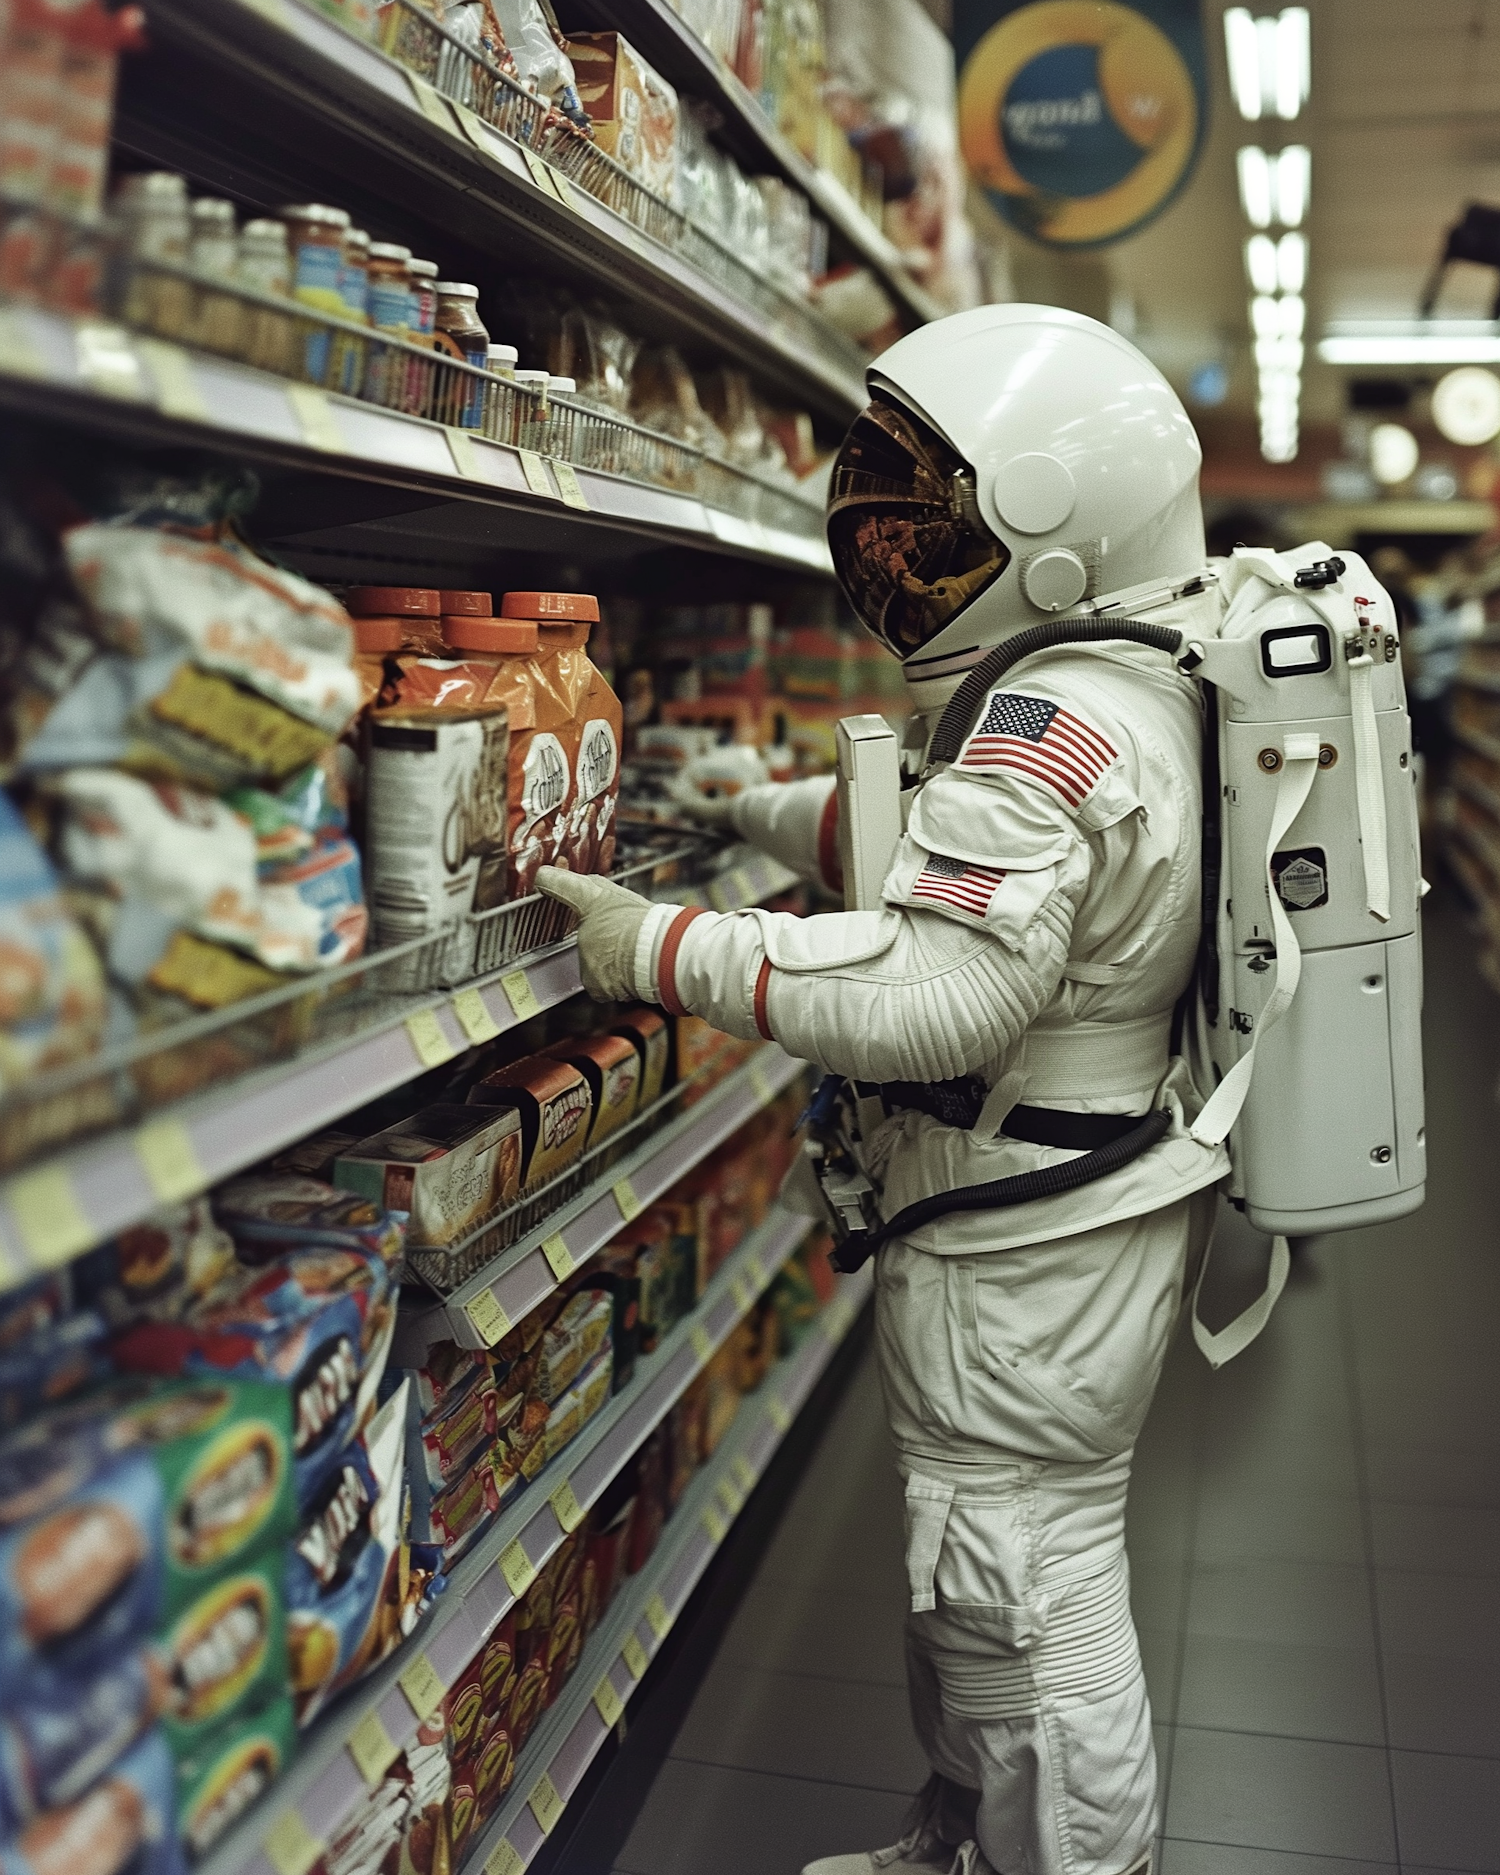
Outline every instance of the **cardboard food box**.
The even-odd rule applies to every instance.
[[[641,1070],[637,1094],[637,1111],[644,1111],[659,1099],[664,1089],[671,1050],[671,1035],[667,1017],[661,1011],[644,1005],[628,1010],[611,1031],[630,1040],[640,1056]]]
[[[529,1190],[546,1183],[574,1162],[584,1150],[592,1118],[593,1097],[587,1079],[579,1067],[539,1054],[494,1071],[471,1088],[467,1097],[471,1107],[513,1109],[519,1116],[521,1139],[520,1189]]]
[[[290,1760],[296,1744],[296,1725],[290,1696],[282,1695],[247,1713],[241,1713],[184,1751],[177,1764],[177,1826],[190,1859],[201,1858],[282,1772]]]
[[[643,1055],[626,1035],[615,1033],[583,1037],[570,1037],[554,1044],[544,1051],[548,1056],[571,1063],[587,1078],[592,1098],[592,1119],[585,1150],[597,1145],[633,1119],[638,1107]]]
[[[596,142],[642,183],[664,199],[671,200],[675,181],[678,99],[675,91],[619,33],[604,32],[575,35],[567,42],[579,97],[593,124]]]
[[[163,1720],[163,1731],[176,1756],[182,1756],[232,1716],[286,1693],[289,1686],[282,1547],[278,1545],[240,1564],[159,1629],[154,1646],[173,1691],[172,1703]]]
[[[519,1192],[521,1171],[521,1121],[516,1110],[443,1103],[425,1107],[398,1125],[365,1140],[338,1158],[334,1168],[335,1183],[381,1204],[387,1211],[404,1210],[411,1215],[406,1239],[411,1248],[444,1248],[458,1241],[490,1212],[512,1200]]]

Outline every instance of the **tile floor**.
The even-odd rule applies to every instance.
[[[1160,1875],[1437,1875],[1438,1871],[1500,1872],[1500,1118],[1500,1004],[1472,972],[1467,936],[1449,907],[1428,918],[1428,1068],[1431,1195],[1423,1212],[1399,1225],[1325,1241],[1304,1258],[1263,1341],[1218,1376],[1179,1338],[1139,1449],[1129,1511],[1134,1598],[1157,1723],[1165,1831]],[[909,1795],[926,1774],[906,1716],[900,1634],[903,1593],[899,1495],[888,1463],[876,1379],[868,1360],[846,1392],[617,1862],[618,1875],[795,1875],[808,1857],[893,1841]],[[1231,1229],[1216,1260],[1226,1314],[1256,1246]]]

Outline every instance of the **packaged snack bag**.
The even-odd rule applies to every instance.
[[[237,1715],[184,1751],[178,1760],[176,1781],[178,1828],[189,1859],[198,1861],[279,1776],[290,1763],[296,1744],[296,1726],[291,1697],[283,1694],[248,1712]]]
[[[613,1313],[613,1297],[606,1291],[587,1287],[574,1293],[554,1317],[544,1334],[538,1352],[538,1381],[542,1396],[549,1406],[554,1406],[608,1341]]]
[[[215,1222],[207,1195],[164,1208],[83,1257],[73,1267],[74,1293],[79,1302],[100,1313],[112,1329],[140,1319],[176,1314],[205,1294],[235,1266],[232,1238]]]
[[[216,1188],[213,1198],[215,1214],[233,1238],[239,1261],[256,1265],[282,1253],[315,1245],[353,1250],[380,1258],[388,1266],[395,1266],[404,1242],[404,1220],[398,1212],[387,1212],[364,1195],[339,1189],[318,1179],[287,1172],[245,1174]]]
[[[513,1200],[519,1190],[522,1146],[520,1113],[514,1108],[437,1104],[422,1109],[400,1124],[360,1142],[340,1157],[333,1168],[335,1184],[363,1195],[386,1210],[408,1212],[407,1241],[413,1248],[437,1248],[454,1244],[491,1211]]]
[[[546,1432],[546,1462],[556,1458],[607,1403],[611,1393],[612,1351],[607,1342],[565,1392],[551,1405]]]
[[[401,1641],[399,1595],[395,1594],[399,1559],[408,1386],[404,1381],[372,1420],[363,1437],[345,1451],[336,1472],[286,1553],[286,1593],[291,1679],[299,1724],[306,1726],[328,1700],[384,1658]]]
[[[14,1835],[0,1841],[0,1869],[7,1875],[127,1875],[179,1875],[184,1866],[175,1827],[175,1780],[172,1756],[159,1729],[151,1729],[82,1796],[58,1809],[41,1812]]]
[[[0,1430],[8,1428],[58,1402],[113,1371],[107,1348],[107,1330],[103,1317],[93,1310],[82,1310],[48,1323],[6,1349],[0,1346]]]
[[[176,1754],[184,1754],[235,1714],[287,1691],[288,1663],[283,1580],[284,1560],[279,1544],[238,1565],[162,1625],[152,1647],[163,1667],[171,1690],[168,1710],[161,1723],[164,1734]]]
[[[489,1447],[498,1430],[498,1394],[493,1378],[488,1374],[441,1410],[421,1419],[417,1444],[428,1483],[438,1489],[450,1483],[469,1467],[480,1446]]]
[[[0,1841],[22,1828],[40,1812],[62,1808],[77,1798],[154,1723],[171,1696],[161,1665],[149,1650],[141,1649],[89,1676],[36,1690],[0,1708]]]
[[[89,940],[61,903],[56,874],[7,794],[0,790],[0,1089],[94,1051],[101,1043],[106,1015],[104,977]]]

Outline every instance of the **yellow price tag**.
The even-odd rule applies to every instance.
[[[777,1096],[764,1063],[757,1057],[750,1063],[749,1072],[750,1085],[757,1100],[761,1106],[767,1105]]]
[[[559,497],[548,475],[546,464],[542,456],[534,450],[519,447],[517,451],[528,487],[533,494],[550,501],[556,501]]]
[[[549,1500],[560,1524],[565,1533],[571,1533],[581,1522],[584,1514],[570,1480],[563,1480],[552,1493]]]
[[[714,1343],[702,1323],[693,1325],[690,1336],[690,1343],[695,1357],[700,1365],[705,1364],[711,1359],[714,1351]]]
[[[659,1641],[664,1640],[672,1625],[672,1618],[660,1593],[651,1596],[644,1611],[646,1620]]]
[[[746,1455],[741,1453],[733,1460],[733,1473],[743,1493],[747,1496],[752,1492],[758,1481],[758,1474]]]
[[[549,1774],[544,1771],[533,1787],[527,1800],[535,1818],[544,1835],[550,1835],[563,1813],[564,1804]]]
[[[136,1149],[155,1195],[164,1203],[173,1203],[197,1193],[209,1182],[199,1163],[190,1137],[181,1122],[160,1119],[143,1125],[136,1134]]]
[[[561,170],[549,165],[549,183],[561,202],[576,211],[577,207],[571,181]]]
[[[446,1685],[426,1655],[422,1653],[400,1674],[398,1683],[420,1722],[425,1722],[442,1702],[446,1695]]]
[[[418,1059],[424,1068],[433,1068],[451,1059],[458,1051],[448,1039],[432,1008],[415,1011],[404,1023]]]
[[[462,1029],[470,1043],[477,1046],[495,1037],[501,1032],[479,991],[472,987],[460,991],[454,996],[452,1006]]]
[[[613,1194],[624,1221],[631,1222],[640,1214],[644,1207],[629,1178],[622,1178],[613,1185]]]
[[[540,190],[556,198],[557,192],[552,180],[553,170],[538,153],[529,146],[522,144],[522,154],[533,181]]]
[[[491,1289],[486,1289],[464,1306],[464,1312],[484,1346],[492,1347],[508,1333],[512,1325],[506,1312]]]
[[[574,1258],[560,1233],[555,1233],[542,1241],[541,1250],[556,1280],[562,1282],[570,1276],[576,1267]]]
[[[418,107],[430,121],[451,134],[454,128],[454,121],[447,101],[428,81],[409,71],[407,77]]]
[[[157,408],[165,415],[190,421],[206,422],[210,420],[210,412],[193,374],[191,357],[182,347],[159,339],[139,338],[136,346],[145,360],[155,387]]]
[[[702,1512],[702,1522],[711,1542],[716,1546],[722,1542],[727,1532],[727,1527],[717,1508],[710,1503]]]
[[[494,131],[470,107],[450,98],[449,104],[461,127],[475,147],[492,158],[496,155],[493,147]]]
[[[379,1713],[371,1709],[360,1722],[348,1740],[349,1752],[369,1788],[373,1790],[380,1784],[386,1772],[399,1754],[399,1749],[392,1739]]]
[[[505,1580],[513,1595],[519,1599],[535,1581],[537,1570],[521,1544],[518,1538],[508,1546],[499,1559],[499,1566]]]
[[[345,449],[344,439],[333,410],[322,390],[316,386],[299,383],[287,383],[284,389],[305,441],[310,447],[329,453],[343,453]]]
[[[75,325],[73,336],[79,374],[95,392],[135,402],[145,397],[146,386],[139,359],[132,347],[130,336],[122,327],[104,323]]]
[[[636,1634],[632,1632],[626,1637],[621,1650],[621,1656],[633,1678],[638,1681],[644,1677],[649,1664],[649,1660]]]
[[[541,1007],[527,973],[523,970],[515,970],[500,978],[501,986],[517,1019],[523,1021],[541,1013]]]
[[[93,1243],[96,1234],[82,1211],[67,1170],[59,1166],[20,1175],[10,1183],[7,1195],[19,1232],[34,1261],[44,1268],[63,1263]]]
[[[717,1494],[726,1514],[731,1520],[738,1515],[743,1506],[743,1498],[731,1477],[726,1477],[720,1480],[717,1489]]]
[[[526,1863],[507,1838],[502,1838],[483,1863],[484,1875],[523,1875]]]
[[[737,1313],[743,1315],[753,1306],[755,1299],[754,1291],[741,1273],[736,1272],[731,1281],[731,1293]]]
[[[607,1727],[613,1727],[619,1723],[624,1711],[624,1706],[611,1680],[607,1677],[600,1682],[593,1695],[593,1702]]]
[[[792,1415],[784,1400],[779,1395],[772,1395],[767,1404],[767,1412],[779,1432],[784,1435],[789,1429],[792,1423]]]
[[[575,468],[570,464],[553,458],[552,469],[563,503],[573,509],[586,512],[590,510],[590,505],[579,481]]]
[[[262,1839],[262,1848],[278,1875],[306,1875],[321,1855],[322,1845],[313,1835],[297,1811],[289,1809],[283,1812]]]
[[[481,471],[471,435],[468,431],[452,426],[446,426],[446,438],[457,474],[466,479],[486,481]]]

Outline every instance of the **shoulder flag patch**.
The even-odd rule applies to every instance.
[[[958,910],[980,919],[984,918],[990,903],[1006,875],[1004,871],[971,865],[945,855],[934,854],[929,856],[911,891],[911,903],[924,902],[945,908]]]
[[[1072,808],[1080,807],[1119,753],[1108,740],[1083,719],[1048,699],[1017,693],[996,692],[988,701],[984,716],[961,753],[957,766],[970,770],[1008,770],[1044,784]]]

